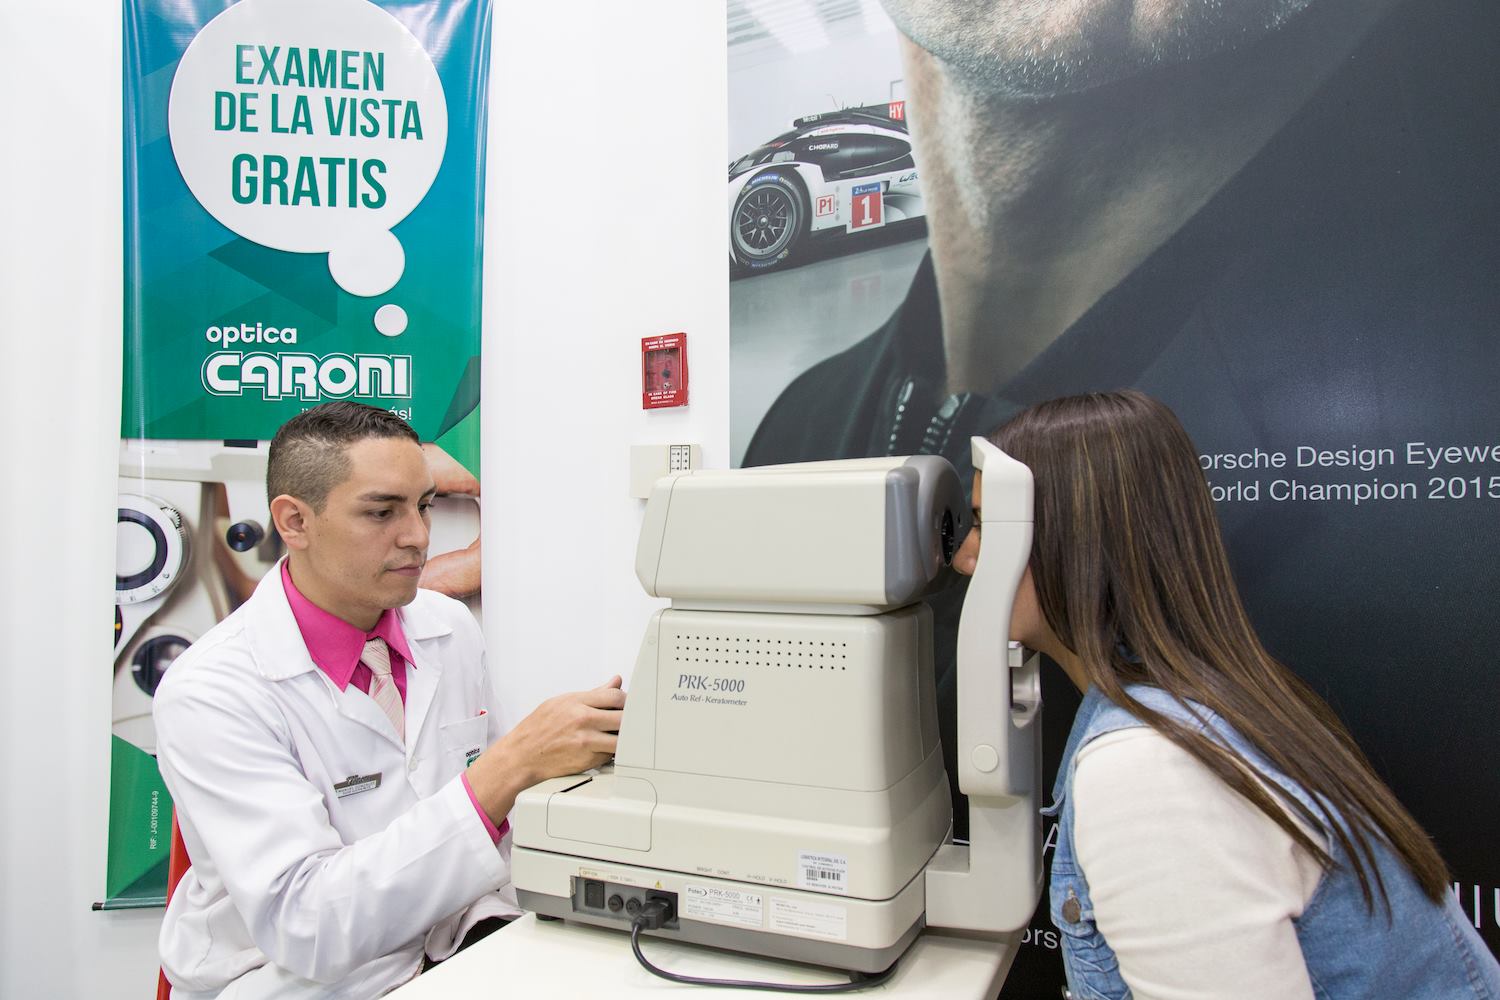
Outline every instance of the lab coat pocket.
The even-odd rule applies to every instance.
[[[484,750],[488,729],[488,715],[482,714],[473,717],[441,726],[439,731],[441,760],[445,778],[450,778],[466,769]]]

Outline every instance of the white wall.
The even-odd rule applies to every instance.
[[[495,106],[514,109],[506,121],[492,121],[486,227],[483,462],[486,631],[505,721],[513,723],[548,695],[629,674],[652,607],[633,575],[636,534],[643,502],[628,498],[630,443],[701,443],[705,465],[728,466],[728,298],[723,170],[726,94],[724,8],[711,0],[618,4],[603,1],[584,5],[507,5],[493,68]],[[681,410],[640,410],[640,338],[676,330],[688,332],[691,405]],[[507,141],[525,154],[506,156]]]
[[[626,498],[629,443],[696,440],[710,465],[728,463],[727,297],[723,251],[724,31],[722,5],[701,0],[658,0],[646,5],[521,3],[499,0],[496,21],[486,272],[485,509],[487,626],[511,719],[549,694],[627,671],[652,602],[642,596],[631,572],[639,502]],[[0,0],[0,93],[6,94],[5,153],[0,158],[0,384],[8,423],[4,491],[12,506],[4,539],[3,660],[8,683],[0,696],[0,771],[7,816],[0,826],[0,997],[146,997],[154,994],[156,912],[96,914],[88,906],[103,895],[110,716],[107,648],[121,362],[120,6],[115,2],[60,4]],[[641,335],[688,330],[694,401],[684,412],[641,413],[637,369]]]

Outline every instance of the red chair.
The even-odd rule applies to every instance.
[[[173,812],[166,895],[169,902],[182,877],[191,864],[180,830],[175,808]],[[157,994],[157,1000],[170,1000],[172,988],[163,971],[159,971]]]

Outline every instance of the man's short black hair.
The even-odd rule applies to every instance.
[[[404,419],[386,410],[353,401],[342,400],[320,404],[293,417],[280,427],[270,443],[266,483],[268,502],[283,494],[302,500],[321,512],[332,489],[348,477],[350,469],[347,447],[367,438],[404,438],[420,445],[419,436]]]

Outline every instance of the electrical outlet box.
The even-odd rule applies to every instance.
[[[630,496],[639,499],[648,499],[656,481],[662,477],[673,473],[688,472],[702,467],[701,446],[697,444],[672,444],[668,445],[631,445],[630,476]]]

